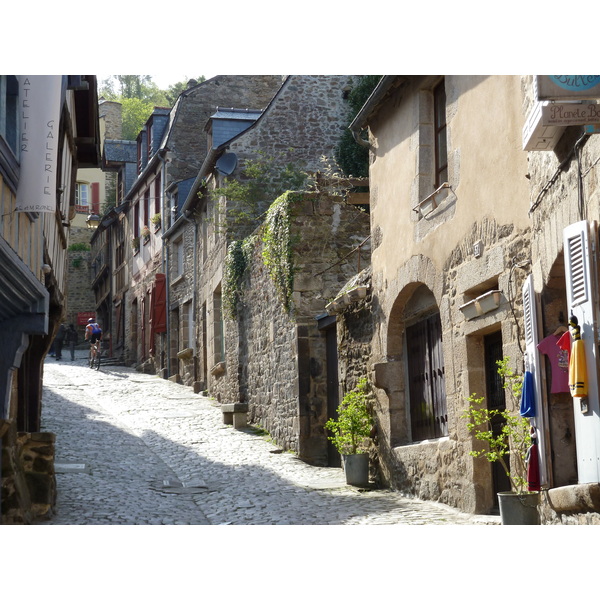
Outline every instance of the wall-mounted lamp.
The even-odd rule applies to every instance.
[[[100,215],[91,214],[87,217],[86,221],[87,227],[90,229],[97,229],[100,223],[101,219]]]
[[[50,273],[52,269],[50,265],[46,264],[42,264],[41,269],[43,273],[47,275],[48,274]]]

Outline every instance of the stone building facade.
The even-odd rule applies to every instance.
[[[138,176],[124,200],[126,218],[114,225],[122,228],[128,241],[138,239],[140,245],[136,248],[127,243],[124,258],[131,266],[127,296],[118,300],[124,303],[125,361],[151,372],[158,372],[178,380],[188,380],[179,374],[179,352],[190,346],[184,317],[173,319],[173,314],[191,315],[187,309],[189,301],[184,280],[192,282],[184,274],[194,272],[196,266],[190,265],[185,270],[182,263],[176,262],[183,270],[172,279],[168,267],[173,248],[169,242],[174,226],[176,240],[191,239],[185,251],[194,249],[193,234],[187,235],[179,226],[187,221],[181,214],[181,197],[188,188],[185,182],[196,176],[207,155],[208,147],[207,135],[204,129],[208,117],[223,103],[239,102],[245,105],[265,107],[280,85],[282,80],[277,76],[218,76],[191,87],[181,93],[172,110],[157,109],[138,137]],[[167,302],[171,310],[168,317],[163,311]],[[155,214],[160,220],[154,223]],[[180,248],[183,256],[183,243]]]
[[[526,112],[530,145],[537,144],[539,149],[527,152],[531,186],[529,216],[531,227],[531,269],[535,293],[540,297],[539,340],[553,339],[567,325],[572,313],[578,318],[586,351],[589,396],[582,401],[554,385],[557,373],[549,355],[544,355],[541,362],[546,383],[548,463],[548,493],[544,496],[543,511],[544,521],[548,523],[581,524],[600,524],[600,474],[597,466],[600,462],[600,413],[598,405],[598,359],[597,346],[593,340],[598,340],[598,263],[597,224],[600,218],[600,174],[598,168],[600,153],[600,140],[581,123],[552,126],[540,131],[539,110],[546,101],[539,99],[538,86],[550,77],[523,77],[523,102]],[[600,94],[597,88],[578,100],[595,103]],[[573,91],[561,90],[553,101],[559,103],[576,99],[562,96]]]
[[[301,459],[313,464],[327,465],[330,461],[327,437],[323,426],[328,419],[336,416],[337,394],[331,399],[328,383],[332,365],[328,365],[327,340],[325,332],[319,328],[319,317],[323,317],[328,303],[345,283],[357,274],[356,246],[368,236],[369,218],[367,214],[335,197],[324,194],[296,192],[287,194],[277,201],[289,203],[290,217],[289,236],[292,241],[290,258],[293,275],[288,308],[274,281],[278,276],[265,256],[268,235],[263,226],[248,239],[250,246],[247,265],[237,290],[235,315],[225,319],[225,349],[221,371],[215,375],[211,390],[221,402],[247,402],[249,420],[267,430],[271,436],[283,449],[295,451]],[[363,266],[368,264],[368,246],[363,251]],[[277,247],[278,256],[286,255],[286,249]]]
[[[95,167],[99,161],[99,137],[96,80],[94,76],[28,76],[0,75],[0,287],[0,345],[2,349],[0,356],[0,524],[28,523],[51,516],[55,494],[54,461],[55,436],[50,432],[41,432],[42,386],[44,361],[56,332],[65,315],[66,279],[70,224],[75,212],[76,188],[73,175],[78,167]],[[22,135],[34,127],[42,136]],[[35,186],[36,174],[43,175]]]
[[[371,234],[373,243],[371,296],[339,315],[340,364],[350,373],[368,375],[375,393],[373,406],[377,420],[376,453],[381,482],[424,499],[441,501],[472,513],[493,509],[494,498],[490,466],[469,456],[473,443],[461,415],[471,394],[498,393],[485,385],[496,380],[493,357],[512,356],[512,368],[519,369],[518,344],[520,296],[525,274],[514,266],[529,258],[527,155],[513,143],[520,138],[523,121],[520,78],[464,77],[385,77],[352,126],[360,135],[368,127],[371,152],[370,183]],[[498,298],[491,311],[467,318],[461,308],[489,293]],[[498,122],[489,115],[502,115],[502,134],[498,135]]]
[[[170,206],[177,219],[166,234],[169,240],[167,252],[170,272],[170,327],[178,336],[171,335],[171,375],[187,382],[194,380],[201,389],[213,390],[223,353],[222,290],[223,269],[229,241],[246,236],[256,225],[241,229],[239,224],[229,228],[225,222],[236,208],[225,196],[219,197],[218,190],[232,180],[247,182],[246,167],[250,161],[266,161],[279,173],[290,163],[294,169],[313,173],[323,169],[322,155],[331,158],[349,114],[345,94],[353,79],[349,76],[290,76],[285,78],[265,104],[241,104],[243,99],[232,94],[222,105],[238,109],[237,118],[242,119],[240,112],[246,109],[262,111],[252,124],[231,138],[222,139],[215,134],[219,119],[216,108],[206,127],[210,145],[204,162],[190,187],[186,187],[187,195],[180,207],[181,189],[173,189]],[[254,201],[253,216],[260,216],[275,198],[271,197]],[[234,160],[233,172],[225,173],[220,162],[222,158]],[[261,186],[277,187],[277,181],[258,181]],[[196,240],[190,251],[189,240]]]
[[[373,456],[383,482],[420,498],[440,501],[474,513],[494,511],[496,492],[509,488],[499,468],[469,454],[475,446],[462,417],[472,394],[485,397],[489,407],[520,409],[501,388],[495,362],[507,356],[510,368],[519,375],[531,371],[539,405],[530,423],[538,438],[544,523],[597,523],[600,492],[595,466],[598,456],[597,359],[593,340],[597,339],[597,251],[594,245],[598,215],[598,141],[581,126],[550,127],[543,125],[535,77],[476,76],[416,77],[385,76],[350,127],[371,147],[370,186],[372,248],[372,294],[337,315],[340,371],[367,374],[375,390],[374,409],[378,421]],[[574,311],[579,317],[587,341],[588,383],[591,391],[583,401],[554,386],[555,366],[542,350],[548,338],[555,343]]]

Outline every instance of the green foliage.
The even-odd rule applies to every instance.
[[[223,282],[223,308],[224,316],[231,320],[235,320],[237,313],[237,304],[239,300],[241,292],[241,282],[248,265],[250,264],[251,256],[256,241],[255,237],[252,236],[242,241],[234,241],[229,245],[225,260]]]
[[[268,209],[262,231],[263,250],[262,254],[263,262],[267,269],[276,289],[278,296],[286,311],[290,311],[294,280],[293,241],[291,231],[291,207],[294,201],[303,200],[298,195],[291,192],[286,192],[277,199]]]
[[[89,244],[81,242],[77,243],[73,243],[68,247],[68,251],[90,251],[91,248]]]
[[[328,438],[342,455],[356,454],[366,449],[366,442],[369,438],[373,424],[373,420],[369,412],[367,403],[368,389],[367,377],[362,377],[356,387],[345,395],[337,410],[338,415],[337,419],[329,419],[325,425],[326,429],[334,434]]]
[[[187,89],[187,85],[190,80],[195,80],[198,84],[205,81],[205,76],[199,76],[197,77],[187,77],[182,81],[169,86],[169,88],[164,92],[169,104],[168,105],[172,107],[175,103],[178,97],[181,93]]]
[[[122,105],[123,122],[122,131],[123,139],[128,140],[135,140],[148,119],[151,115],[154,109],[153,103],[136,98],[126,98],[121,101]]]
[[[103,81],[98,94],[109,100],[117,101],[121,102],[126,99],[138,99],[156,106],[169,106],[165,91],[160,90],[157,85],[153,82],[150,75],[114,75]]]
[[[513,491],[523,493],[527,487],[527,469],[526,460],[527,452],[531,444],[530,425],[527,419],[514,412],[520,396],[523,380],[508,367],[508,356],[497,362],[499,375],[503,378],[504,389],[508,391],[513,402],[512,410],[508,408],[503,410],[495,409],[488,409],[484,407],[485,398],[473,394],[468,398],[469,408],[464,411],[463,418],[468,419],[467,427],[477,440],[483,442],[483,448],[471,451],[470,455],[476,457],[484,457],[490,462],[499,461],[510,480]],[[502,423],[501,429],[496,433],[492,430],[493,423]],[[515,470],[510,470],[510,458],[512,454]]]
[[[337,162],[346,176],[361,177],[367,177],[369,170],[369,152],[367,148],[358,144],[349,129],[345,128],[335,153],[335,157]],[[348,102],[351,109],[351,113],[348,122],[349,125],[366,101],[382,77],[378,75],[368,75],[366,76],[361,76],[356,84],[350,92],[348,98]]]
[[[305,189],[308,179],[308,175],[292,163],[283,163],[282,155],[274,156],[267,156],[259,150],[257,159],[245,159],[236,178],[227,178],[223,185],[208,193],[220,213],[218,219],[219,227],[224,229],[231,228],[238,232],[244,228],[250,231],[260,224],[265,207],[285,191]],[[218,202],[221,197],[227,198],[225,203]]]

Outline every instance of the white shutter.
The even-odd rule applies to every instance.
[[[563,232],[567,301],[569,314],[577,317],[585,349],[588,380],[588,398],[584,413],[580,398],[573,399],[578,473],[579,483],[593,483],[600,482],[600,416],[598,395],[597,336],[597,313],[598,309],[597,280],[596,276],[597,264],[595,253],[596,225],[591,226],[586,220],[567,226]]]
[[[549,437],[548,424],[546,387],[545,382],[545,373],[541,366],[540,356],[537,347],[539,340],[539,298],[534,289],[533,276],[529,275],[523,287],[523,299],[525,342],[525,368],[531,372],[533,377],[536,408],[536,416],[530,419],[531,425],[536,428],[540,461],[540,484],[548,485],[550,469],[550,455],[548,451],[549,445],[548,441]]]

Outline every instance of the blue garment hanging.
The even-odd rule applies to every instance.
[[[536,413],[534,387],[533,374],[529,371],[525,371],[522,389],[520,411],[520,415],[527,418],[535,417]]]

